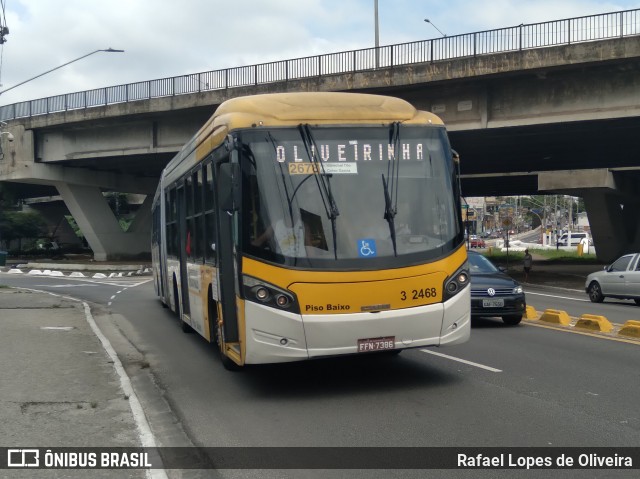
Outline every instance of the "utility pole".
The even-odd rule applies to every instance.
[[[558,213],[558,208],[557,203],[558,205],[558,199],[557,195],[554,195],[555,199],[555,236],[556,246],[558,250],[558,230],[559,226]]]
[[[574,204],[573,197],[571,196],[568,197],[569,201],[569,216],[568,214],[569,224],[568,228],[569,230],[573,229],[573,202]]]
[[[546,224],[547,223],[546,216],[546,196],[547,195],[543,196],[543,216],[542,223],[541,227],[543,231],[543,235],[542,245],[545,245],[547,241]]]

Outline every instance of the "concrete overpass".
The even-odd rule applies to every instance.
[[[130,231],[123,234],[100,192],[107,190],[151,195],[161,169],[224,100],[235,96],[284,91],[350,91],[389,94],[407,99],[419,108],[435,112],[446,121],[453,146],[462,156],[463,192],[466,196],[561,193],[584,197],[599,257],[608,261],[625,251],[640,250],[640,194],[640,155],[636,146],[640,121],[640,10],[634,10],[411,43],[251,66],[106,88],[0,107],[0,115],[16,140],[8,142],[8,135],[0,136],[3,157],[0,161],[0,180],[28,185],[23,194],[60,194],[81,228],[98,260],[149,250],[149,197]]]

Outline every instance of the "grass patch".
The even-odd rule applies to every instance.
[[[8,285],[0,284],[0,289],[6,289],[11,288]]]
[[[577,251],[570,251],[559,249],[536,249],[530,248],[529,252],[536,257],[544,256],[549,264],[557,263],[564,264],[601,264],[596,255],[592,254],[584,254],[579,257]],[[510,251],[507,257],[507,253],[494,248],[484,253],[483,254],[494,262],[502,264],[508,262],[523,261],[524,257],[524,252],[520,251]]]
[[[584,254],[580,257],[576,250],[569,251],[558,249],[559,250],[551,249],[532,249],[530,252],[537,255],[546,257],[550,262],[557,261],[579,264],[599,264],[600,262],[595,254]]]

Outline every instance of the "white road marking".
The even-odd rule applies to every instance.
[[[99,328],[92,315],[88,303],[77,298],[59,295],[51,292],[19,287],[17,289],[49,294],[55,297],[60,297],[82,303],[84,310],[86,320],[94,333],[98,338],[107,354],[110,358],[112,362],[117,375],[119,376],[121,389],[128,396],[128,400],[137,428],[140,441],[142,447],[151,448],[158,447],[152,431],[144,413],[142,406],[133,388],[131,381],[113,347],[106,336],[102,332]],[[158,479],[169,479],[164,469],[145,470],[147,478]]]
[[[498,369],[488,366],[466,360],[459,358],[440,353],[429,350],[421,349],[420,351],[425,353],[430,354],[448,359],[459,362],[476,367],[487,370],[491,372],[495,372],[498,373],[503,371]]]
[[[527,291],[526,290],[526,295],[533,295],[547,297],[552,298],[569,300],[574,301],[586,302],[590,302],[590,300],[588,299],[584,299],[568,297],[554,295],[543,293],[538,293]]]
[[[120,384],[121,388],[128,397],[128,401],[135,421],[137,426],[142,447],[155,448],[157,445],[149,424],[147,420],[141,404],[133,388],[131,381],[124,368],[115,350],[109,341],[99,328],[92,315],[88,303],[82,302],[84,308],[86,319],[94,333],[97,336],[108,355],[113,362],[114,368],[120,379]],[[152,471],[147,471],[147,477],[164,478],[168,477],[163,469],[155,469]]]
[[[60,284],[50,285],[40,284],[38,285],[32,285],[35,287],[59,288],[68,288],[87,287],[96,287],[99,285],[91,284]]]
[[[67,284],[70,285],[80,283],[89,283],[86,285],[96,285],[100,284],[122,288],[133,288],[149,282],[153,280],[153,278],[143,279],[145,280],[139,280],[139,278],[115,278],[111,281],[107,280],[103,281],[98,281],[92,278],[66,277],[64,279],[71,282]],[[62,285],[60,282],[61,278],[57,277],[52,277],[51,279]],[[45,280],[50,278],[47,276],[40,276],[38,280]],[[51,285],[40,284],[33,286],[46,287],[51,287]],[[7,274],[5,273],[0,273],[1,274]]]

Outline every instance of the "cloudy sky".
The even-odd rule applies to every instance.
[[[110,48],[123,49],[126,53],[97,53],[29,82],[1,95],[0,105],[78,91],[251,64],[374,46],[374,0],[161,0],[0,0],[4,7],[2,21],[9,29],[5,44],[0,45],[0,91],[96,50]],[[449,36],[483,30],[629,9],[640,8],[640,1],[609,0],[378,0],[380,44],[385,45],[440,37],[436,28],[423,21],[428,17],[436,27]]]

